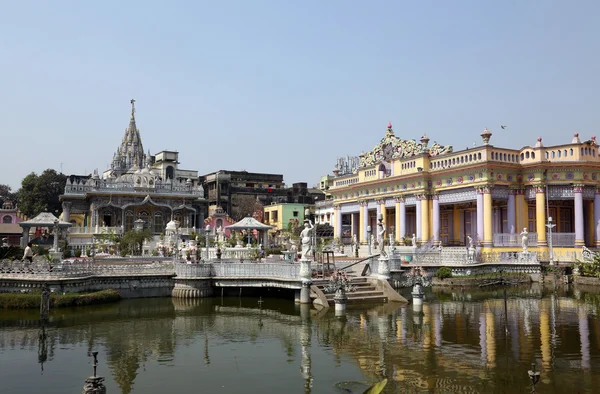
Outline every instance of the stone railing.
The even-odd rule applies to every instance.
[[[69,234],[108,234],[112,233],[117,234],[123,234],[123,227],[119,226],[120,227],[112,227],[96,226],[91,227],[72,227],[68,229]]]
[[[20,278],[24,277],[78,278],[92,276],[134,276],[157,275],[174,275],[173,263],[129,264],[99,264],[91,262],[64,262],[60,263],[40,262],[25,262],[4,260],[0,262],[0,277],[7,278],[17,277]]]
[[[522,236],[517,233],[494,233],[493,236],[493,245],[500,247],[522,247]],[[537,233],[528,233],[528,246],[531,247],[537,246]]]
[[[282,263],[225,263],[189,264],[175,263],[175,271],[176,277],[185,279],[196,278],[216,277],[239,278],[255,277],[266,278],[300,279],[300,264]]]
[[[182,182],[157,182],[152,188],[139,187],[130,182],[107,182],[99,181],[96,185],[93,180],[86,183],[72,184],[68,183],[65,187],[64,194],[82,194],[92,192],[116,193],[116,191],[123,192],[132,192],[146,195],[149,194],[173,193],[194,195],[193,196],[203,197],[204,193],[203,188],[192,187]]]
[[[526,253],[520,252],[487,252],[481,254],[480,259],[480,263],[489,263],[512,264],[510,263],[519,264],[539,264],[537,252],[530,252]]]
[[[574,247],[575,243],[575,233],[554,233],[553,231],[552,236],[552,245],[556,247]]]
[[[222,255],[221,256],[222,259],[237,260],[250,260],[253,255],[257,249],[256,248],[236,247],[232,248],[222,248],[221,251]],[[210,247],[208,251],[208,260],[217,259],[217,247]],[[206,248],[200,248],[200,259],[206,259],[207,253]]]

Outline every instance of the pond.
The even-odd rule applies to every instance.
[[[389,304],[348,310],[344,317],[336,317],[332,309],[327,311],[296,305],[292,301],[269,298],[215,298],[198,300],[154,299],[125,300],[115,304],[77,309],[54,309],[45,328],[38,323],[36,311],[0,311],[0,393],[22,394],[42,391],[46,394],[81,393],[84,381],[93,371],[90,352],[99,351],[98,375],[106,377],[107,394],[209,393],[362,393],[370,384],[388,378],[385,393],[531,393],[531,385],[527,373],[534,361],[542,376],[535,389],[540,393],[591,392],[600,385],[600,325],[598,317],[600,296],[592,290],[531,287],[507,288],[506,299],[502,289],[487,291],[436,290],[428,292],[421,311],[415,312],[412,305]]]

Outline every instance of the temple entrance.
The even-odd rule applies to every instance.
[[[450,235],[451,230],[450,227],[451,213],[443,212],[440,215],[440,231],[439,238],[443,246],[444,245],[449,245],[451,240]]]

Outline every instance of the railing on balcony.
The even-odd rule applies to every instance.
[[[333,200],[324,200],[322,201],[316,201],[315,203],[315,207],[318,208],[323,208],[321,209],[333,207]]]
[[[112,233],[117,234],[123,234],[123,229],[121,226],[115,227],[93,226],[95,227],[72,227],[68,230],[71,235],[78,234],[108,234]]]
[[[509,234],[511,233],[497,233],[493,235],[493,245],[500,247],[522,247],[522,236],[517,233]],[[533,247],[537,246],[537,233],[528,233],[528,246]]]
[[[499,233],[493,235],[493,242],[494,246],[507,247],[522,247],[522,235],[515,233],[513,234]],[[556,247],[573,247],[575,244],[575,233],[552,233],[552,245]],[[528,233],[528,246],[533,247],[537,246],[537,233]]]

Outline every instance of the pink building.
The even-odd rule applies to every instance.
[[[0,210],[0,236],[1,244],[7,244],[10,246],[20,246],[20,239],[22,235],[22,229],[17,223],[27,220],[19,211],[17,207],[14,207],[12,201],[5,201]]]

